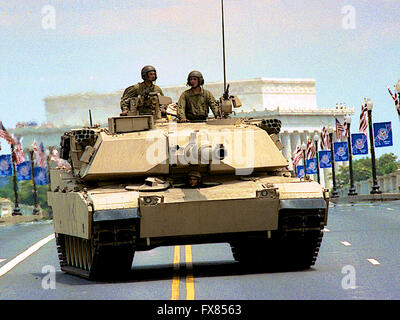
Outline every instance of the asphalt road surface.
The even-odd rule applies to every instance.
[[[91,281],[61,272],[58,261],[53,231],[52,221],[45,221],[0,227],[0,300],[48,300],[52,299],[71,300],[214,300],[348,300],[380,299],[389,300],[400,299],[400,283],[398,279],[400,272],[400,202],[384,202],[331,205],[327,225],[316,264],[307,271],[271,272],[244,269],[234,261],[228,244],[217,244],[162,247],[150,251],[136,253],[131,273],[126,279],[115,281]]]

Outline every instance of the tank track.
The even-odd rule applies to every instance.
[[[93,237],[90,239],[85,239],[78,237],[60,233],[56,234],[56,242],[60,265],[62,271],[92,280],[106,278],[115,278],[126,275],[131,270],[138,230],[137,223],[134,218],[128,220],[104,221],[95,223],[93,229]]]
[[[245,264],[253,264],[258,261],[264,267],[269,267],[273,269],[306,269],[315,264],[323,237],[324,219],[324,211],[317,209],[311,210],[289,209],[279,211],[279,226],[277,231],[271,231],[271,236],[269,239],[265,234],[247,238],[231,243],[232,254],[235,260]]]

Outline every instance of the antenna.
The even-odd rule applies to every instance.
[[[221,4],[222,22],[222,36],[223,54],[223,63],[224,81],[224,92],[226,92],[226,77],[225,60],[225,45],[224,28],[224,11],[223,0],[221,0]]]
[[[89,108],[89,113],[90,127],[93,127],[92,122],[92,118],[91,111]]]

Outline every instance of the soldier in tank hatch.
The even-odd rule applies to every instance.
[[[179,121],[181,122],[206,120],[210,109],[213,113],[216,118],[219,118],[219,110],[215,99],[211,92],[203,88],[204,83],[204,79],[200,71],[193,71],[189,73],[187,80],[187,85],[191,87],[191,88],[183,92],[180,97],[178,101],[178,105],[177,112]]]
[[[158,86],[154,84],[157,78],[157,73],[155,68],[151,65],[147,65],[142,68],[141,72],[141,76],[144,81],[131,86],[126,88],[121,98],[120,106],[122,111],[121,115],[125,115],[128,113],[130,106],[130,100],[139,96],[142,96],[144,99],[143,107],[142,105],[138,110],[140,114],[152,114],[152,104],[149,98],[148,100],[149,93],[155,93],[163,95],[162,89]]]
[[[187,181],[186,183],[188,188],[197,188],[201,187],[202,183],[202,178],[200,173],[196,171],[192,171],[188,173],[187,177]]]

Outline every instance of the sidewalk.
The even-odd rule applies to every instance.
[[[334,198],[330,197],[330,202],[335,203],[352,203],[366,201],[366,202],[383,201],[393,201],[400,200],[400,193],[383,193],[381,194],[371,194],[363,195],[349,196]]]
[[[0,217],[0,225],[6,224],[7,225],[12,224],[16,224],[26,222],[39,221],[44,219],[48,219],[47,215],[45,212],[44,214],[32,215],[12,216],[4,216]]]

